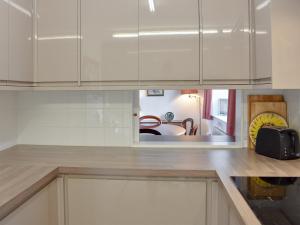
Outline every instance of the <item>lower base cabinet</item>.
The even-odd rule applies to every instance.
[[[239,216],[237,211],[235,209],[231,208],[230,207],[229,220],[229,224],[232,225],[244,225],[244,224],[241,220]]]
[[[67,178],[67,202],[66,211],[67,225],[97,225],[101,224],[110,225],[201,225],[206,225],[206,180],[161,180],[145,179],[141,180],[93,179]]]
[[[213,225],[244,225],[244,224],[235,208],[229,200],[223,186],[219,183],[218,185],[218,189],[217,204],[218,204],[217,211],[217,218],[218,220],[216,224]]]
[[[110,225],[245,225],[229,199],[222,185],[219,181],[214,179],[152,178],[107,178],[76,176],[65,176],[65,178],[58,178],[51,183],[2,220],[0,221],[0,225],[97,225],[101,224]]]
[[[208,180],[207,187],[207,225],[245,225],[244,223],[241,219],[237,211],[228,198],[223,186],[222,185],[218,180]]]
[[[2,220],[0,221],[0,225],[64,225],[63,210],[63,205],[61,201],[62,191],[61,186],[62,188],[62,179],[58,178],[50,184],[40,191],[10,214]]]

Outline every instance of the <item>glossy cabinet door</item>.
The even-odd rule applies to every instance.
[[[217,195],[217,207],[215,207],[213,213],[211,214],[215,213],[215,218],[213,218],[214,223],[211,224],[214,225],[214,224],[221,225],[245,225],[245,224],[242,220],[236,209],[233,205],[228,199],[227,195],[225,192],[223,185],[219,183],[217,188],[218,190],[214,192],[215,194],[213,195]]]
[[[229,222],[229,218],[230,206],[225,195],[223,186],[220,183],[218,186],[217,198],[217,202],[218,206],[216,211],[217,215],[217,224],[220,225],[231,225]]]
[[[68,212],[66,212],[67,225],[81,225],[85,224],[94,225],[104,224],[113,225],[164,225],[168,224],[177,225],[206,225],[206,181],[190,181],[136,180],[119,180],[79,178],[67,178],[67,206]]]
[[[218,217],[219,205],[218,201],[219,183],[217,180],[208,180],[207,183],[207,224],[205,225],[218,225]]]
[[[300,9],[300,2],[296,0],[285,0],[287,1],[275,0],[270,1],[262,0],[254,0],[255,18],[255,39],[256,47],[255,51],[256,63],[256,79],[264,81],[267,78],[272,81],[272,87],[276,89],[300,89],[300,78],[299,74],[300,66],[299,62],[300,52],[300,30],[294,27],[299,27],[300,15],[299,13]]]
[[[81,26],[82,33],[81,52],[82,56],[81,60],[82,64],[81,73],[81,81],[138,81],[138,0],[116,0],[112,1],[108,0],[81,0]]]
[[[0,80],[8,80],[9,58],[9,40],[8,38],[9,36],[8,31],[9,33],[8,24],[8,13],[9,9],[8,6],[8,2],[4,1],[0,1],[0,28],[1,32],[0,39]]]
[[[33,12],[33,0],[9,0],[9,64],[9,80],[16,81],[33,82]]]
[[[140,80],[145,81],[200,81],[199,68],[199,0],[140,0],[139,36],[140,56]]]
[[[37,0],[37,76],[37,82],[50,82],[73,81],[77,81],[79,76],[78,61],[79,31],[78,33],[78,4],[77,0]]]
[[[271,6],[270,1],[262,0],[254,0],[255,14],[255,51],[256,67],[255,80],[259,80],[272,77],[272,43],[271,38],[272,34],[271,29]]]
[[[271,12],[272,40],[272,76],[273,88],[280,89],[300,89],[300,77],[299,73],[300,69],[300,65],[299,61],[300,55],[300,31],[299,27],[300,21],[300,1],[294,0],[271,0]]]
[[[203,82],[216,81],[236,81],[249,83],[250,75],[250,54],[249,47],[250,43],[249,14],[249,4],[248,0],[202,0],[202,18],[203,58]]]

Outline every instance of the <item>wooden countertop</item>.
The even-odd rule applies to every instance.
[[[229,196],[239,213],[241,217],[247,225],[256,225],[260,224],[238,191],[230,180],[230,176],[300,176],[300,160],[286,161],[280,161],[264,157],[256,154],[245,149],[220,150],[190,149],[173,149],[108,147],[69,147],[47,146],[30,146],[20,145],[0,152],[0,218],[2,218],[46,185],[56,177],[61,174],[103,175],[114,176],[112,175],[125,176],[143,176],[178,177],[182,176],[195,177],[216,177],[220,178]]]

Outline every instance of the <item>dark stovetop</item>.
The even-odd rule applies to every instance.
[[[252,209],[260,221],[264,225],[300,225],[300,178],[294,177],[231,177],[240,192],[249,205]]]

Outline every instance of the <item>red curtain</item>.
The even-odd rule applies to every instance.
[[[235,128],[236,110],[236,90],[229,90],[228,97],[228,107],[227,124],[227,134],[230,136],[234,136],[235,134]]]
[[[203,119],[212,120],[211,112],[212,98],[212,90],[204,90],[204,94],[203,109]]]

